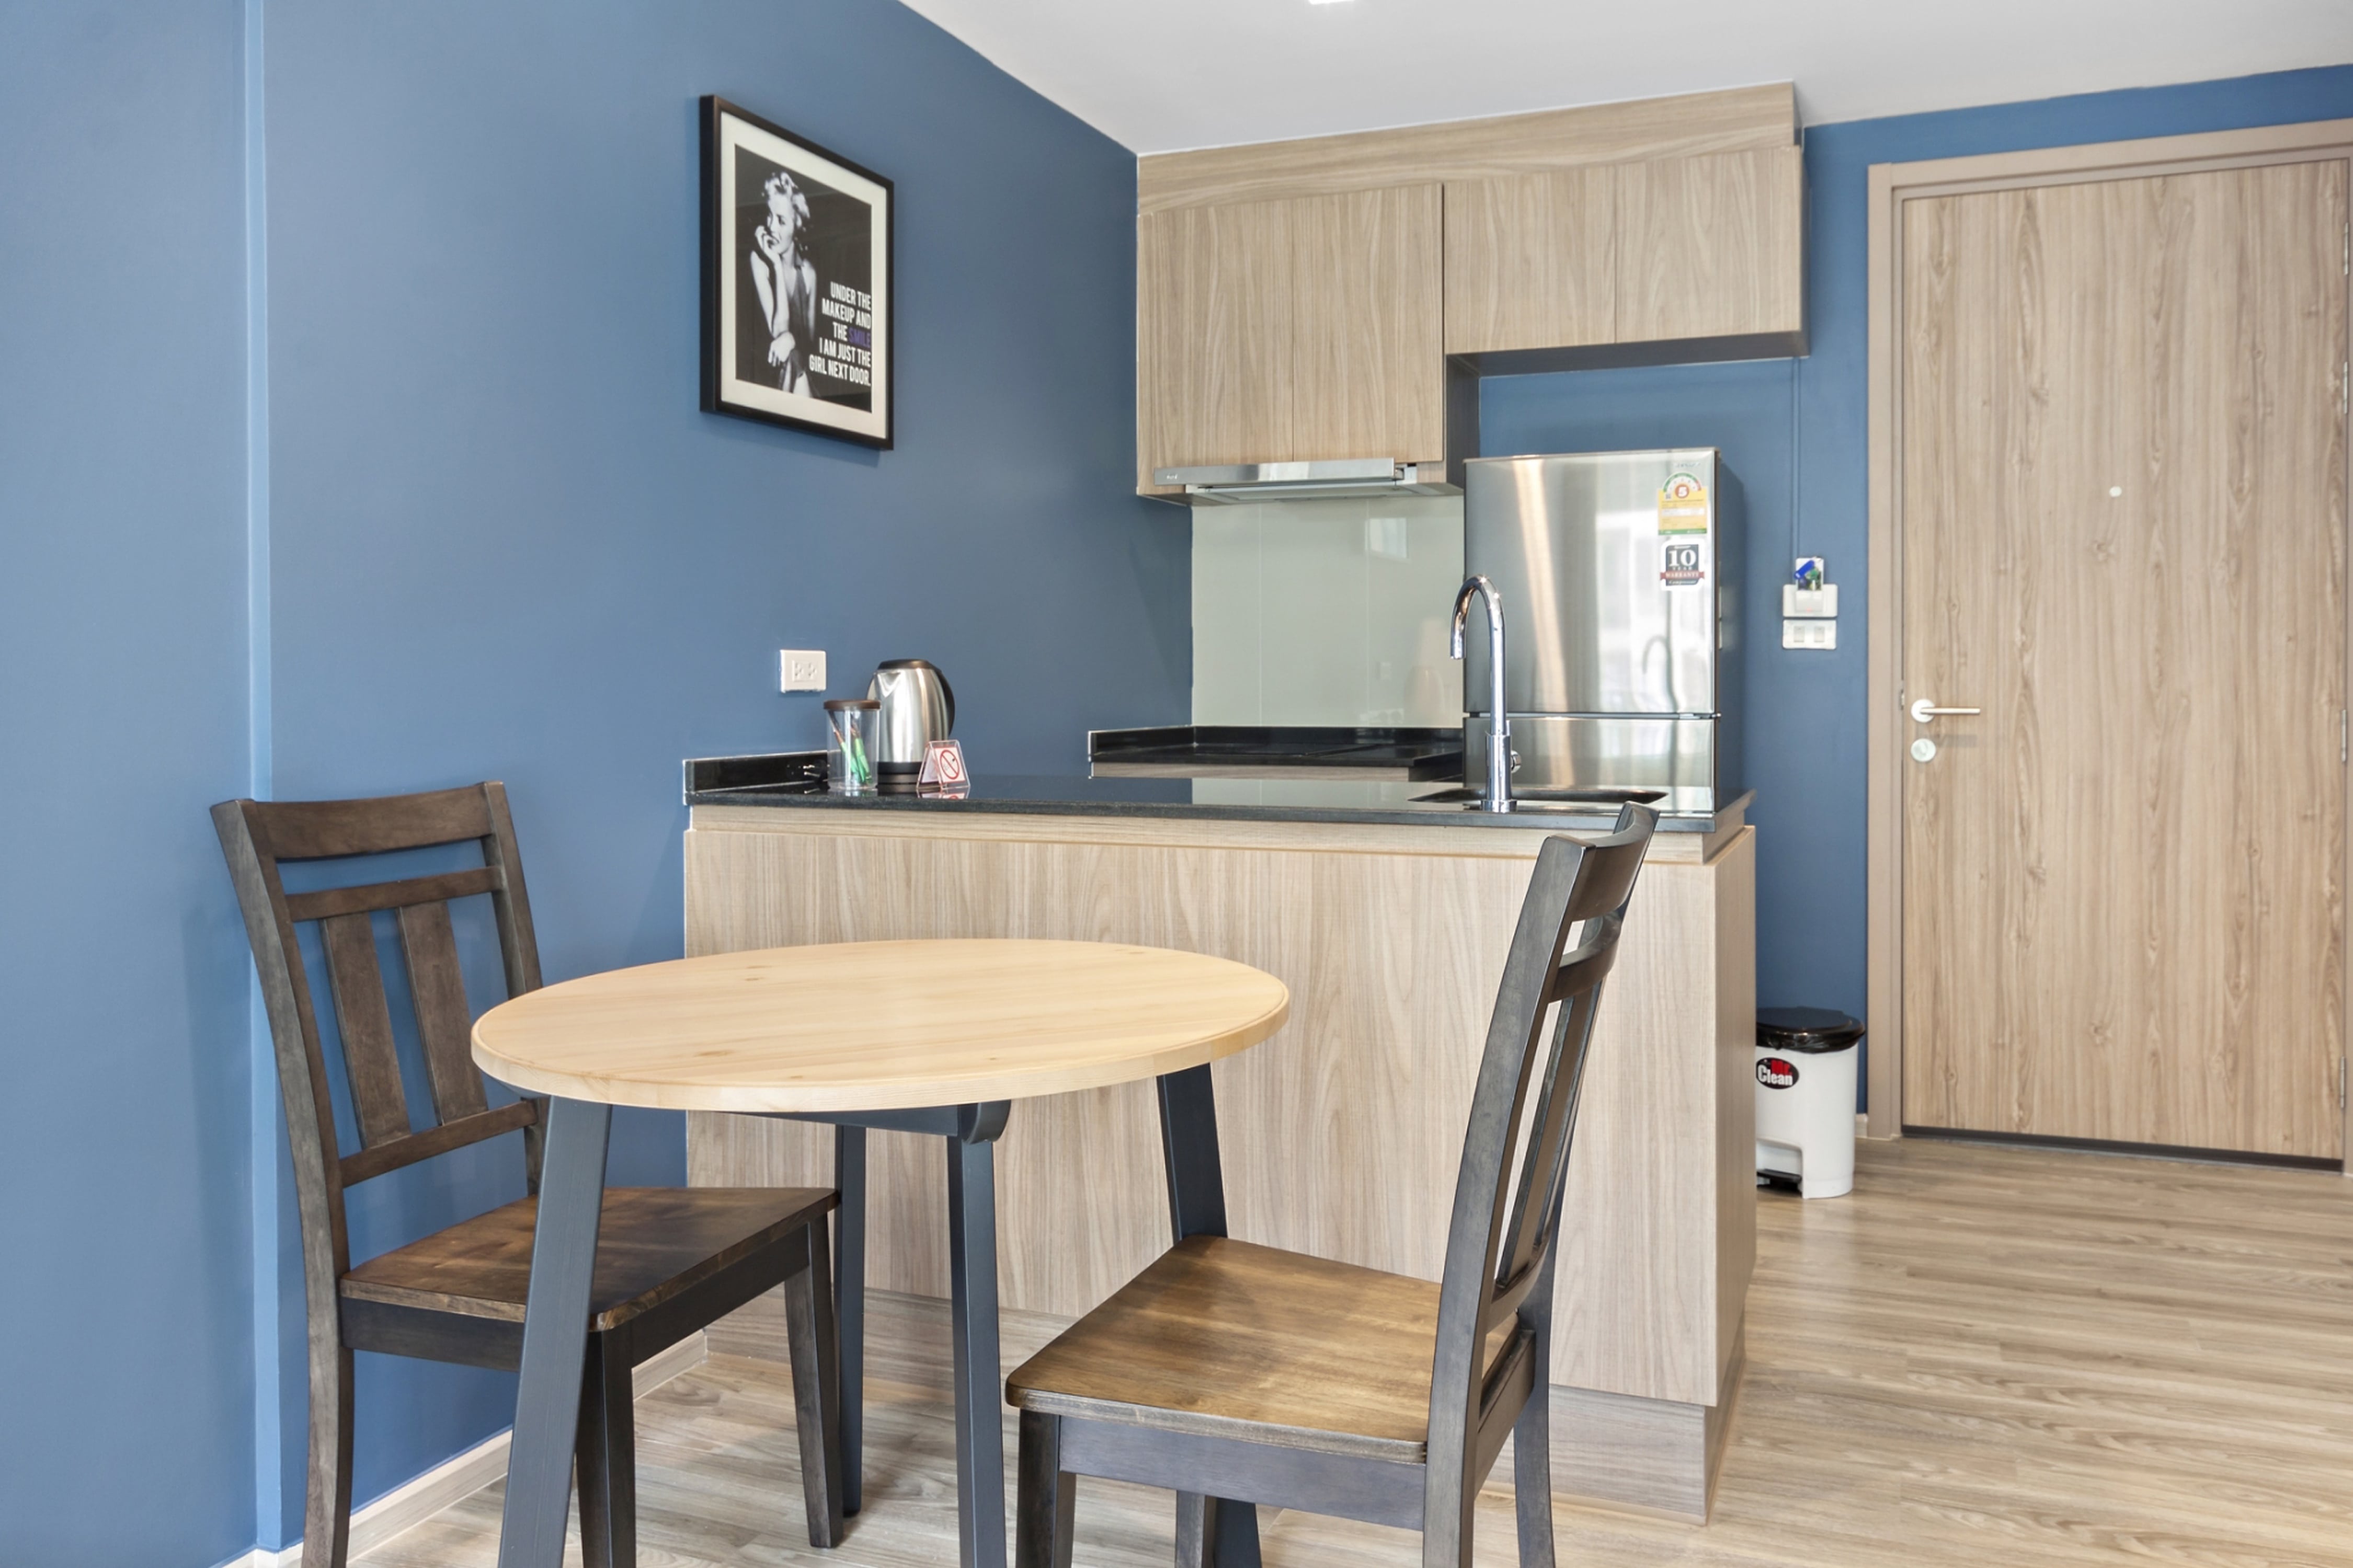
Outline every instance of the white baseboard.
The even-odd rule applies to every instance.
[[[354,1512],[351,1522],[349,1554],[359,1556],[505,1476],[512,1433],[502,1431],[381,1496]],[[709,1356],[707,1335],[699,1331],[635,1368],[633,1394],[638,1399],[675,1377],[702,1365]],[[279,1551],[260,1548],[220,1564],[218,1568],[301,1568],[303,1549],[299,1542]]]

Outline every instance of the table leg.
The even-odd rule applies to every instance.
[[[1161,1076],[1157,1080],[1167,1192],[1175,1240],[1197,1235],[1226,1236],[1228,1232],[1211,1068],[1207,1065]],[[1214,1544],[1207,1558],[1219,1568],[1260,1568],[1261,1553],[1255,1507],[1233,1500],[1180,1498],[1177,1505],[1180,1539],[1188,1524],[1212,1537]]]
[[[835,1173],[839,1199],[835,1226],[835,1287],[840,1388],[839,1425],[844,1514],[857,1515],[862,1503],[863,1300],[865,1279],[865,1199],[867,1138],[864,1127],[836,1125]]]
[[[982,1111],[979,1126],[966,1116],[962,1135],[947,1138],[954,1373],[958,1491],[959,1560],[964,1568],[1005,1568],[1006,1524],[1001,1416],[1003,1381],[999,1346],[993,1141],[1004,1122],[1001,1106],[963,1109]],[[996,1110],[993,1126],[985,1113]]]
[[[547,1102],[547,1124],[498,1568],[558,1568],[563,1559],[606,1162],[611,1108],[604,1103],[556,1098]]]

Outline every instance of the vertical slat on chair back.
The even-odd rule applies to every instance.
[[[1525,895],[1491,1018],[1461,1162],[1449,1234],[1433,1371],[1425,1517],[1430,1530],[1441,1530],[1478,1485],[1471,1461],[1486,1388],[1484,1350],[1488,1331],[1550,1284],[1552,1248],[1584,1065],[1604,980],[1611,965],[1629,900],[1656,822],[1656,813],[1630,804],[1610,836],[1588,842],[1560,836],[1546,841]],[[1585,926],[1577,950],[1563,952],[1579,921]]]
[[[446,900],[401,907],[397,919],[404,959],[410,976],[412,1001],[438,1116],[444,1123],[487,1110],[481,1074],[472,1063],[470,1047],[470,1016],[459,963],[453,929]]]
[[[399,1070],[387,1000],[376,955],[372,912],[362,911],[326,917],[320,921],[348,1081],[363,1147],[378,1145],[410,1135],[412,1127]]]

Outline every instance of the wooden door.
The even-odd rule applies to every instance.
[[[1445,459],[1441,186],[1427,184],[1261,202],[1221,204],[1148,213],[1138,218],[1138,485],[1150,489],[1152,469],[1166,466],[1377,457],[1433,463]]]
[[[1899,724],[1900,745],[1934,741],[1934,760],[1903,759],[1903,1118],[1905,1124],[2322,1158],[2341,1157],[2346,449],[2344,415],[2346,163],[2324,161],[1915,198],[1905,205],[1901,257],[1901,700],[1984,710]]]

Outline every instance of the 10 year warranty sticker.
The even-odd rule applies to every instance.
[[[1704,580],[1704,549],[1702,541],[1697,539],[1668,537],[1662,542],[1662,561],[1661,582],[1668,589],[1696,587]]]

